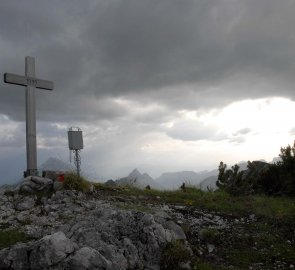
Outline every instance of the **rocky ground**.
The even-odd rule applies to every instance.
[[[21,195],[7,196],[3,195],[0,200],[0,225],[7,228],[21,230],[33,239],[38,239],[25,244],[18,244],[0,251],[0,269],[159,269],[161,249],[170,241],[180,239],[185,240],[186,236],[180,226],[173,222],[171,217],[164,212],[158,212],[154,215],[138,211],[116,209],[109,203],[76,191],[58,191],[48,198],[44,197],[39,198],[35,195],[25,196]]]
[[[29,241],[24,243],[18,243],[0,250],[0,269],[134,269],[285,269],[294,269],[294,265],[288,260],[282,260],[281,256],[275,257],[272,262],[262,260],[240,268],[228,262],[225,247],[236,246],[236,241],[252,241],[246,246],[251,246],[254,254],[263,254],[263,249],[251,234],[250,228],[254,228],[257,224],[257,218],[255,214],[239,217],[233,215],[198,209],[196,207],[167,203],[159,196],[151,198],[143,195],[127,195],[115,190],[105,192],[98,189],[86,194],[79,191],[69,190],[57,190],[61,188],[56,186],[54,191],[50,190],[54,183],[43,179],[28,179],[16,189],[27,192],[6,192],[0,196],[0,227],[2,231],[20,231],[24,233]],[[217,268],[208,268],[201,262],[212,262]],[[170,255],[167,251],[167,247],[171,247],[177,250],[176,254]],[[178,241],[182,247],[170,245]],[[245,228],[249,229],[249,236],[245,235]],[[290,246],[294,245],[291,239]]]

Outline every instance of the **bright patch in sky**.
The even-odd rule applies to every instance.
[[[295,102],[288,99],[280,98],[266,98],[268,99],[246,100],[233,103],[226,107],[220,110],[214,110],[200,115],[196,112],[187,112],[183,113],[181,126],[183,134],[194,131],[196,136],[203,135],[207,132],[207,139],[205,135],[199,143],[211,153],[214,160],[215,156],[222,157],[223,160],[231,162],[237,162],[241,160],[264,159],[271,161],[273,157],[278,155],[281,147],[292,143],[294,138],[291,133],[295,125],[295,121],[292,117],[295,113]],[[198,129],[201,124],[204,131]],[[212,141],[218,141],[213,146]],[[214,148],[216,151],[214,156]]]
[[[295,125],[291,117],[295,112],[295,102],[282,98],[266,98],[268,99],[246,100],[233,103],[222,109],[217,109],[204,113],[198,113],[198,111],[178,111],[175,118],[157,125],[146,126],[132,121],[126,126],[125,119],[117,128],[121,133],[112,133],[108,127],[98,133],[108,133],[108,136],[102,136],[100,143],[106,142],[110,147],[116,145],[116,155],[112,155],[112,161],[115,167],[134,166],[146,171],[156,176],[162,172],[166,171],[189,170],[215,169],[221,160],[230,164],[242,161],[262,159],[270,161],[278,155],[281,147],[292,143],[293,139],[291,131]],[[133,112],[150,111],[151,105],[138,109],[134,103]],[[88,136],[93,145],[98,134],[92,133],[92,139]],[[130,141],[124,139],[133,135],[134,139]]]
[[[281,146],[285,146],[292,143],[293,139],[291,132],[295,124],[291,116],[295,114],[295,102],[288,99],[280,98],[266,98],[268,99],[246,100],[233,103],[222,109],[216,110],[201,114],[196,111],[180,111],[178,118],[163,124],[161,132],[156,133],[152,136],[146,136],[143,140],[143,144],[140,149],[148,156],[153,156],[153,160],[165,167],[169,167],[169,164],[173,164],[174,170],[189,169],[205,169],[217,167],[220,160],[230,163],[236,163],[243,160],[248,160],[263,159],[270,161],[279,154]]]

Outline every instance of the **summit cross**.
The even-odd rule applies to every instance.
[[[37,164],[37,153],[36,130],[36,120],[35,97],[35,88],[43,89],[48,90],[53,90],[53,82],[36,78],[35,77],[35,58],[27,56],[25,59],[25,76],[18,75],[9,73],[4,73],[4,82],[10,84],[20,85],[26,87],[26,142],[27,164],[27,169],[24,174],[24,176],[29,176],[38,175]]]

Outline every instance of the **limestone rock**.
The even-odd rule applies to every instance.
[[[16,188],[16,190],[20,192],[31,193],[38,191],[47,191],[52,190],[53,186],[53,180],[52,180],[48,178],[44,178],[36,176],[31,176],[24,178],[24,179]]]
[[[90,197],[80,192],[59,190],[50,196],[39,199],[31,195],[25,196],[18,194],[14,196],[0,198],[0,208],[4,212],[0,216],[0,223],[22,231],[34,239],[41,239],[24,244],[17,244],[9,248],[0,251],[0,269],[44,269],[50,270],[73,269],[112,269],[116,270],[133,269],[141,269],[154,270],[159,269],[162,249],[171,241],[178,239],[185,239],[185,235],[180,227],[172,221],[171,216],[160,210],[156,215],[134,210],[128,211],[116,208],[106,201],[101,201],[94,197]],[[8,212],[11,216],[7,217]]]
[[[80,249],[66,262],[69,268],[69,269],[76,270],[97,269],[108,270],[113,270],[111,262],[109,261],[95,249],[88,247],[84,247]]]
[[[16,210],[18,210],[22,211],[32,209],[35,204],[35,199],[36,198],[27,196],[23,198],[17,203],[16,208]]]
[[[54,181],[53,186],[54,191],[57,191],[62,190],[63,187],[63,183],[58,181]]]
[[[4,249],[0,251],[0,269],[3,270],[13,269],[14,270],[22,270],[31,269],[30,266],[28,254],[29,254],[29,247],[25,244],[21,243],[16,245],[9,250],[10,249]]]
[[[63,260],[70,254],[74,252],[77,248],[77,244],[72,241],[65,236],[63,232],[56,232],[56,233],[44,237],[40,240],[35,243],[31,252],[30,257],[30,263],[31,269],[45,269],[50,266],[55,265]]]
[[[168,221],[164,224],[164,226],[165,228],[170,230],[173,233],[172,238],[173,236],[173,240],[185,240],[186,238],[185,234],[182,229],[181,227],[171,220],[170,220]]]

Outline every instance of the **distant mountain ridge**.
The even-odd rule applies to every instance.
[[[126,177],[121,178],[115,181],[117,185],[129,185],[140,188],[144,188],[149,185],[151,188],[156,189],[163,189],[163,187],[159,184],[150,176],[146,173],[142,174],[136,169],[135,169]]]
[[[166,189],[178,189],[181,185],[183,182],[189,185],[197,186],[206,178],[211,176],[218,175],[218,170],[213,170],[211,171],[202,171],[198,172],[190,171],[170,172],[164,173],[159,177],[155,180],[162,186]]]
[[[218,178],[218,175],[215,175],[208,177],[203,180],[198,186],[200,189],[206,191],[211,190],[213,191],[217,189],[216,182]]]

